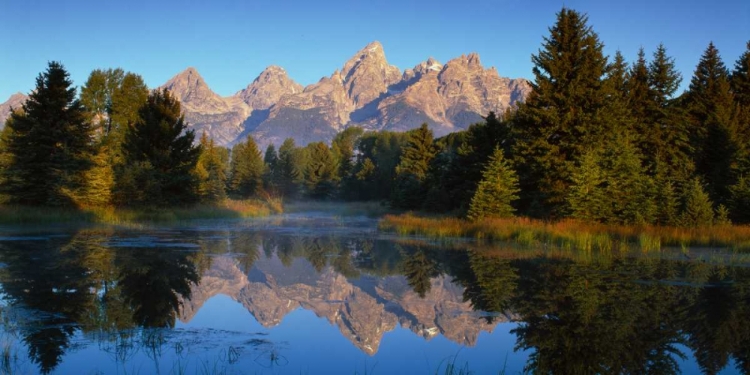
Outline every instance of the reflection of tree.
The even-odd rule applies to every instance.
[[[236,234],[236,237],[231,239],[231,249],[233,253],[239,254],[239,261],[241,269],[245,274],[249,273],[255,263],[260,257],[260,253],[259,248],[261,244],[261,236],[256,233],[241,232]]]
[[[3,279],[3,290],[9,303],[29,309],[30,315],[21,328],[21,336],[28,347],[30,360],[38,365],[42,373],[48,373],[56,367],[64,353],[70,346],[70,340],[77,327],[76,321],[80,318],[82,312],[87,310],[91,301],[89,291],[92,286],[86,276],[87,271],[81,264],[80,253],[75,251],[61,252],[60,248],[66,244],[66,239],[51,238],[45,241],[27,241],[7,242],[0,244],[0,258],[7,266],[2,269]]]
[[[471,301],[472,307],[476,310],[492,312],[503,312],[510,308],[509,303],[515,292],[518,276],[516,269],[511,267],[510,260],[485,256],[476,251],[469,251],[468,264],[471,270],[468,275],[471,279],[464,283],[465,287],[464,294],[464,301]],[[493,317],[489,316],[486,318],[491,321]]]
[[[405,255],[402,265],[403,271],[408,283],[422,299],[431,290],[431,283],[430,279],[439,275],[435,261],[429,257],[423,250],[419,249],[409,255]]]
[[[199,277],[194,264],[187,252],[166,250],[155,248],[134,248],[118,251],[116,262],[120,270],[118,282],[121,294],[133,310],[133,318],[136,324],[145,327],[173,327],[180,307],[178,295],[188,299],[191,293],[191,283],[198,283]]]

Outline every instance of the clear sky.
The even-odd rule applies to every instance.
[[[142,75],[149,86],[156,87],[189,66],[195,67],[218,94],[230,95],[246,86],[268,65],[281,65],[298,82],[307,85],[329,75],[369,42],[379,40],[383,45],[389,62],[402,69],[411,67],[432,56],[443,62],[468,52],[478,52],[485,67],[495,66],[502,76],[532,78],[530,56],[538,50],[562,5],[587,13],[591,24],[605,45],[605,51],[611,55],[619,48],[630,62],[642,45],[650,56],[660,41],[664,43],[683,75],[684,89],[702,52],[710,41],[714,41],[728,66],[732,67],[750,39],[750,0],[641,0],[619,1],[585,0],[453,0],[371,0],[216,0],[212,1],[140,0],[117,1],[101,0],[0,0],[0,103],[16,91],[27,92],[33,88],[35,78],[51,59],[60,61],[67,67],[76,85],[82,85],[92,69],[118,67]]]

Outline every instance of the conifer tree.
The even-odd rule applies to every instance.
[[[629,73],[627,84],[628,101],[637,129],[637,133],[641,134],[645,142],[649,119],[647,114],[649,108],[653,107],[649,84],[649,71],[644,49],[641,47],[638,52],[638,57],[631,67]]]
[[[736,167],[744,147],[737,120],[737,114],[733,94],[730,89],[729,74],[715,46],[711,43],[703,54],[692,79],[687,96],[688,105],[693,122],[693,140],[696,153],[695,158],[698,173],[705,179],[709,193],[714,200],[721,202],[728,196],[728,187],[734,183],[737,174]]]
[[[736,62],[731,75],[731,87],[737,102],[742,106],[746,108],[750,108],[750,40],[747,43],[745,52],[740,56]]]
[[[625,224],[639,224],[650,223],[655,220],[657,208],[654,201],[655,189],[652,178],[645,173],[642,166],[641,155],[631,139],[627,136],[615,134],[602,158],[602,166],[605,172],[607,184],[604,194],[608,207],[604,212],[610,216],[605,218],[609,222]]]
[[[36,88],[29,96],[21,111],[13,111],[7,124],[10,129],[10,134],[7,144],[7,151],[11,158],[9,165],[4,171],[5,191],[12,202],[29,205],[50,205],[57,206],[72,205],[74,197],[82,195],[84,187],[83,175],[92,165],[92,157],[96,151],[92,143],[93,130],[82,105],[76,98],[76,91],[65,68],[59,62],[50,62],[46,71],[40,74],[36,80]]]
[[[201,153],[196,166],[195,172],[199,181],[198,188],[200,199],[205,202],[218,202],[226,199],[226,192],[225,188],[227,179],[225,166],[219,154],[219,148],[214,145],[213,139],[209,139],[205,131],[201,137],[200,143],[201,145]]]
[[[611,216],[611,212],[605,194],[606,175],[599,164],[601,158],[600,153],[595,150],[591,150],[583,154],[580,160],[580,164],[577,168],[572,177],[572,183],[569,194],[567,198],[567,202],[572,217],[587,221],[602,221]]]
[[[735,184],[729,187],[730,196],[729,197],[729,208],[732,218],[735,222],[744,224],[746,223],[750,223],[750,179],[742,175]]]
[[[514,120],[517,142],[513,156],[518,159],[519,174],[526,207],[544,207],[543,212],[536,212],[537,215],[553,214],[558,215],[563,213],[565,200],[577,162],[588,145],[598,144],[613,125],[609,111],[610,99],[610,89],[603,80],[608,68],[607,58],[602,53],[603,46],[597,35],[587,23],[587,16],[564,7],[557,15],[556,21],[538,54],[532,56],[534,79],[531,93],[519,109]]]
[[[331,199],[336,196],[338,185],[338,166],[334,157],[331,151],[325,143],[317,142],[307,146],[309,154],[309,162],[305,170],[305,184],[307,195],[314,199]]]
[[[681,225],[688,227],[700,227],[713,225],[714,221],[714,212],[713,205],[708,194],[704,191],[703,184],[696,178],[689,182],[685,188],[684,197],[684,207],[680,218]]]
[[[236,144],[232,150],[231,155],[229,189],[235,194],[242,198],[248,198],[257,194],[263,189],[263,176],[265,172],[265,166],[259,150],[255,141],[252,136],[248,136],[246,142]]]
[[[265,188],[270,191],[274,191],[278,188],[279,178],[279,158],[274,145],[272,143],[267,146],[264,156],[265,172],[263,177],[264,183]]]
[[[482,179],[471,201],[467,217],[471,220],[476,220],[484,218],[493,217],[503,218],[513,216],[515,211],[511,204],[518,199],[519,188],[518,187],[518,178],[515,172],[508,162],[503,156],[503,152],[500,148],[496,148],[483,172]]]
[[[648,128],[644,133],[648,135],[644,142],[641,151],[645,159],[645,164],[653,174],[657,163],[661,163],[667,176],[680,184],[685,183],[690,177],[695,169],[690,155],[692,151],[689,138],[689,131],[686,125],[687,121],[686,114],[673,98],[682,80],[680,73],[676,69],[674,59],[668,56],[665,45],[660,44],[654,54],[648,70],[649,94],[650,100],[647,104],[647,116],[645,120]]]
[[[426,123],[423,123],[420,128],[410,131],[407,145],[403,148],[399,163],[396,167],[396,184],[392,203],[396,207],[408,209],[412,209],[419,208],[422,204],[426,190],[423,183],[427,176],[431,160],[435,157],[436,153],[433,143],[433,134]]]
[[[303,179],[305,166],[301,157],[302,150],[296,148],[294,139],[288,137],[282,144],[279,149],[278,169],[279,171],[279,187],[283,196],[289,198],[296,198],[298,194],[300,185]]]
[[[139,111],[139,118],[132,127],[126,129],[123,145],[125,164],[134,170],[122,172],[132,181],[137,182],[126,195],[130,195],[126,202],[137,204],[165,205],[190,203],[197,200],[197,182],[193,173],[201,151],[200,146],[194,146],[194,130],[187,130],[187,125],[181,112],[181,106],[178,100],[171,95],[167,89],[151,91],[146,104]],[[145,191],[149,191],[149,195],[141,195]]]

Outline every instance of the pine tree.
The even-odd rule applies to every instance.
[[[89,206],[106,206],[112,202],[112,193],[115,182],[115,174],[112,166],[110,162],[110,152],[106,145],[100,147],[97,154],[92,158],[93,166],[84,175],[84,188],[82,196],[77,199],[81,204]]]
[[[606,176],[600,165],[601,156],[599,152],[592,150],[585,153],[580,160],[580,164],[577,168],[572,177],[572,183],[569,194],[567,198],[567,202],[572,217],[587,221],[602,221],[611,216],[611,210],[608,204],[605,194],[605,190]]]
[[[309,162],[305,171],[305,185],[307,194],[310,198],[323,200],[327,199],[331,199],[336,196],[338,185],[338,166],[334,157],[331,151],[325,143],[319,142],[307,145],[309,156]]]
[[[435,157],[436,153],[433,143],[433,134],[426,123],[423,123],[420,128],[410,131],[407,145],[403,148],[399,163],[396,167],[396,183],[392,204],[396,207],[407,209],[413,209],[418,208],[422,205],[426,190],[423,183],[427,176],[431,160]]]
[[[687,120],[686,114],[673,98],[682,80],[680,73],[676,69],[674,59],[668,56],[664,45],[661,43],[653,55],[653,59],[649,65],[649,85],[650,101],[647,105],[647,115],[646,120],[649,128],[647,132],[648,136],[641,149],[645,159],[646,166],[651,170],[653,175],[657,163],[661,163],[668,177],[679,183],[685,183],[693,173],[694,166],[690,155],[692,151],[689,138],[689,131],[686,126]]]
[[[146,104],[139,111],[140,119],[131,127],[126,130],[123,144],[124,158],[128,168],[138,168],[134,180],[149,186],[151,190],[149,196],[141,196],[141,200],[131,199],[126,200],[132,204],[144,204],[163,205],[191,203],[197,200],[197,183],[193,173],[201,151],[200,146],[194,146],[194,130],[187,130],[187,125],[181,112],[181,105],[167,89],[151,91]],[[131,197],[140,196],[139,192],[129,191]],[[142,192],[147,187],[136,185],[136,189]],[[132,174],[126,170],[123,174]]]
[[[730,88],[729,74],[715,46],[711,43],[703,54],[692,79],[687,96],[688,107],[694,124],[693,139],[696,155],[697,172],[705,179],[709,193],[714,200],[722,203],[728,196],[728,187],[734,183],[737,174],[736,167],[743,148],[742,139],[737,121],[737,114],[733,95]]]
[[[602,138],[614,125],[610,110],[611,89],[603,79],[608,70],[607,58],[602,53],[603,46],[595,32],[587,24],[587,16],[564,7],[557,15],[557,22],[550,30],[550,35],[544,38],[544,43],[538,54],[532,56],[534,79],[531,93],[519,109],[514,120],[517,142],[513,152],[519,166],[523,198],[526,207],[544,207],[543,212],[532,213],[538,215],[561,214],[577,161],[589,145],[601,143]]]
[[[737,60],[731,75],[731,87],[734,94],[735,98],[740,105],[746,108],[750,108],[750,41],[747,41],[746,50]]]
[[[279,179],[279,158],[274,145],[272,143],[267,146],[264,156],[265,172],[263,178],[265,189],[271,191],[276,191],[278,187]]]
[[[76,90],[69,78],[69,74],[59,62],[50,62],[46,71],[38,76],[35,89],[29,96],[21,111],[13,111],[7,124],[10,129],[10,136],[7,143],[7,151],[11,158],[10,164],[4,171],[5,191],[12,202],[20,204],[61,206],[74,204],[73,197],[81,195],[84,188],[83,175],[92,165],[92,159],[96,150],[92,143],[93,130],[82,105],[76,98]]]
[[[644,49],[640,48],[638,53],[638,57],[630,69],[627,84],[628,101],[637,129],[637,133],[643,137],[642,142],[644,142],[649,138],[644,134],[648,133],[649,122],[648,110],[653,106],[649,83],[649,71]]]
[[[263,176],[265,172],[265,166],[260,152],[254,139],[249,135],[246,142],[236,144],[232,150],[231,155],[229,188],[233,193],[242,198],[248,198],[257,194],[263,189]]]
[[[278,162],[279,178],[279,186],[284,197],[291,198],[296,198],[299,192],[299,187],[303,179],[306,166],[301,157],[302,150],[296,148],[294,139],[288,137],[282,144],[279,149],[279,158]]]
[[[684,197],[684,207],[680,218],[681,225],[688,227],[700,227],[713,225],[714,221],[714,213],[713,204],[710,199],[708,194],[706,193],[700,180],[696,178],[690,181],[685,188]]]
[[[736,183],[729,188],[730,193],[729,204],[729,208],[732,218],[735,222],[744,224],[746,223],[750,223],[750,179],[744,176],[743,176],[738,179]]]
[[[221,159],[218,149],[214,144],[213,139],[208,139],[207,133],[203,132],[200,142],[201,146],[201,153],[195,168],[195,173],[199,181],[198,188],[200,199],[205,202],[218,202],[226,199],[226,192],[225,188],[227,179],[225,165]]]
[[[503,218],[510,217],[514,215],[515,210],[511,204],[518,199],[519,188],[518,187],[518,177],[508,162],[503,156],[503,150],[496,148],[483,172],[482,179],[471,201],[467,217],[471,220],[477,220],[482,218],[495,217]]]

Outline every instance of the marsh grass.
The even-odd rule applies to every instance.
[[[0,224],[11,225],[65,223],[91,223],[114,224],[130,224],[148,222],[172,222],[187,221],[197,219],[223,219],[260,217],[282,212],[283,208],[281,200],[277,198],[271,198],[264,200],[233,200],[229,199],[215,204],[203,204],[180,207],[154,207],[132,208],[99,207],[74,209],[66,208],[30,207],[18,206],[0,206]]]
[[[727,225],[693,228],[666,227],[645,225],[637,226],[608,225],[597,223],[588,223],[569,219],[558,221],[544,221],[520,217],[503,219],[487,219],[472,221],[448,217],[423,217],[408,213],[400,215],[385,215],[379,224],[379,229],[403,235],[416,235],[437,238],[464,237],[475,238],[480,240],[513,242],[524,247],[548,246],[588,252],[592,251],[607,252],[637,248],[644,252],[653,252],[672,246],[685,250],[693,247],[728,248],[741,252],[750,250],[750,226]]]

